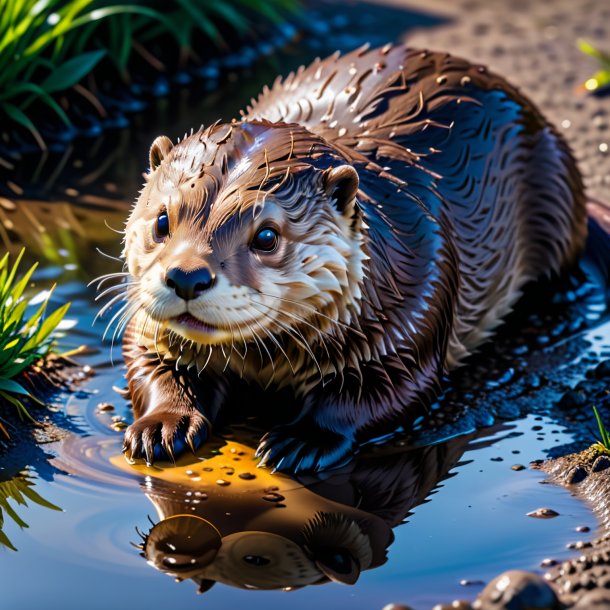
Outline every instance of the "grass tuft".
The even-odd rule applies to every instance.
[[[74,88],[97,106],[99,102],[95,94],[95,86],[86,89],[82,82],[107,58],[122,80],[129,82],[129,64],[135,50],[148,59],[152,65],[163,66],[146,50],[152,41],[162,41],[163,46],[174,46],[183,60],[196,55],[195,47],[228,48],[222,33],[228,28],[239,35],[256,32],[262,21],[274,23],[298,9],[298,0],[175,0],[171,2],[133,0],[129,3],[107,0],[0,0],[0,124],[4,127],[18,125],[28,130],[42,149],[46,147],[35,119],[37,106],[43,105],[70,129],[72,125],[68,112],[68,103],[60,94]]]
[[[600,434],[601,440],[595,443],[593,446],[599,453],[603,453],[610,454],[610,433],[607,428],[606,428],[596,407],[593,406],[594,413],[598,426]]]
[[[29,301],[23,294],[37,266],[33,265],[18,279],[18,269],[25,250],[21,250],[14,263],[10,265],[8,252],[0,261],[0,401],[14,406],[21,417],[34,421],[22,401],[24,396],[36,401],[35,397],[15,379],[34,363],[48,354],[52,346],[52,335],[68,310],[69,302],[47,314],[47,307],[52,289],[33,314],[26,320],[26,313]],[[0,421],[0,431],[8,438],[9,433]]]

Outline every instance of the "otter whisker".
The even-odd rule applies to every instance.
[[[342,347],[340,342],[332,335],[316,327],[310,323],[304,318],[290,312],[282,310],[275,310],[278,315],[285,315],[309,327],[316,332],[320,336],[320,340],[327,354],[329,361],[333,361],[325,341],[325,338],[327,338],[335,343],[337,347]],[[303,341],[307,344],[306,340],[302,333],[296,329],[289,329],[298,332]],[[266,307],[268,307],[266,304],[250,299],[252,303],[257,303]]]
[[[213,346],[209,344],[209,351],[205,362],[201,368],[202,369],[198,369],[198,376],[200,376],[207,366],[211,358],[213,351]]]
[[[276,337],[257,321],[256,322],[260,327],[263,331],[278,348],[286,359],[294,376],[295,372],[296,373],[295,369],[287,354]],[[265,315],[272,320],[274,319],[267,314],[259,312]]]
[[[97,277],[90,281],[87,285],[88,288],[97,282],[99,282],[98,289],[102,282],[115,278],[120,278],[125,277],[131,275],[126,271],[122,271],[120,272],[116,272],[104,274]]]
[[[352,332],[357,332],[362,338],[366,338],[363,333],[344,323],[338,320],[336,320],[321,312],[314,307],[310,305],[303,303],[294,300],[257,290],[259,294],[305,308],[305,309],[313,314],[321,317],[336,325]]]
[[[260,345],[262,344],[265,349],[269,355],[271,364],[273,371],[273,377],[275,374],[275,369],[273,360],[264,344],[256,332],[248,322],[245,323],[249,330],[255,342],[255,344],[259,352],[260,360],[260,365],[259,372],[263,370],[264,364],[264,359],[262,351]]]
[[[116,257],[107,253],[102,251],[99,247],[95,247],[96,251],[103,256],[110,259],[118,262],[123,263],[125,262],[124,259]]]
[[[102,299],[107,295],[113,292],[119,291],[120,290],[126,293],[129,287],[137,284],[135,281],[130,283],[123,283],[114,285],[106,288],[95,297],[96,302]]]
[[[302,341],[292,333],[293,330],[276,319],[267,312],[266,312],[255,307],[253,308],[272,321],[270,322],[277,324],[282,329],[286,331],[289,336],[290,336],[309,353],[319,372],[321,381],[323,379],[323,375],[321,367],[313,352],[304,340]],[[276,338],[271,335],[273,341],[279,348],[285,356],[288,361],[294,375],[295,374],[295,370],[291,362],[286,353],[282,348]],[[266,306],[262,303],[259,304]],[[253,302],[250,298],[251,303]]]

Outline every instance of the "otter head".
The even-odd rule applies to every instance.
[[[127,224],[124,254],[133,283],[130,297],[135,309],[143,311],[154,325],[180,340],[202,345],[238,346],[250,342],[272,340],[279,335],[292,336],[295,342],[311,345],[325,329],[330,332],[337,321],[348,321],[360,296],[363,260],[360,211],[356,200],[359,183],[357,171],[328,144],[298,125],[261,122],[218,125],[195,133],[174,146],[166,136],[155,139],[150,152],[150,172]]]

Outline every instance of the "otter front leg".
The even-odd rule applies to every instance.
[[[154,460],[171,459],[185,451],[189,446],[193,451],[208,439],[212,419],[204,413],[193,389],[193,383],[185,370],[182,372],[161,362],[157,356],[138,344],[137,337],[132,325],[125,332],[123,351],[126,364],[129,392],[132,402],[135,421],[126,431],[124,441],[124,451],[131,459],[144,458],[150,465]]]
[[[137,418],[132,425],[127,428],[124,441],[124,451],[130,459],[144,458],[149,465],[155,460],[172,459],[189,448],[194,452],[208,438],[211,425],[210,421],[199,409],[188,380],[173,368],[156,361],[141,362],[139,358],[132,365],[137,368],[130,377],[129,388],[134,407],[134,414]]]
[[[293,474],[321,471],[339,467],[349,462],[356,452],[355,427],[337,416],[339,409],[334,408],[332,397],[326,397],[323,403],[312,406],[305,410],[306,414],[290,424],[275,427],[262,438],[255,456],[262,458],[258,466],[270,466],[275,470]]]

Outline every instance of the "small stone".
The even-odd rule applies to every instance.
[[[546,568],[556,566],[558,563],[558,561],[554,559],[550,558],[545,558],[540,564],[541,567]]]
[[[474,603],[473,608],[483,610],[559,610],[561,606],[554,591],[548,583],[539,575],[525,571],[513,570],[501,574],[488,584]]]
[[[526,467],[524,465],[520,464],[513,464],[515,465],[511,466],[511,469],[515,471],[521,471],[526,469]]]
[[[605,378],[610,376],[610,359],[608,359],[603,361],[597,365],[594,371],[594,376],[599,379],[600,378]]]
[[[581,466],[576,466],[569,472],[566,478],[566,484],[576,484],[582,482],[588,475],[587,471]]]
[[[127,425],[124,421],[118,421],[111,424],[111,428],[116,431],[121,431],[125,430],[128,426]]]
[[[286,498],[280,494],[274,493],[270,493],[263,496],[262,495],[262,499],[269,502],[280,502],[284,500]]]
[[[216,482],[217,485],[222,486],[226,486],[230,485],[230,481],[227,481],[223,479],[218,479]]]
[[[581,533],[586,533],[590,531],[590,528],[587,526],[579,526],[575,528],[575,531]]]
[[[246,480],[252,480],[256,478],[256,474],[255,476],[254,474],[247,472],[243,473],[241,473],[237,476],[241,479]]]
[[[559,516],[559,513],[554,510],[550,508],[543,507],[527,513],[527,516],[540,519],[548,519],[553,518]]]
[[[434,606],[433,610],[472,610],[472,605],[468,601],[462,600],[455,600],[448,604],[439,604]]]
[[[484,582],[480,580],[462,579],[459,581],[460,586],[479,586],[484,584]]]
[[[600,455],[595,461],[592,467],[592,472],[597,472],[602,471],[610,467],[610,457],[605,455]]]
[[[405,605],[399,604],[390,603],[390,604],[385,605],[382,610],[412,610],[412,608]]]
[[[102,402],[97,405],[97,409],[102,412],[107,412],[112,411],[116,408],[110,403],[106,402]]]

